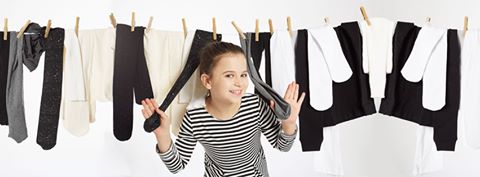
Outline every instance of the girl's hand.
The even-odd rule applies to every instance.
[[[143,107],[142,112],[145,119],[147,119],[155,112],[160,115],[160,118],[161,124],[158,128],[154,130],[154,132],[157,138],[166,137],[170,138],[170,118],[162,111],[158,108],[158,104],[156,103],[155,99],[150,99],[148,98],[142,101],[142,103]]]
[[[299,91],[299,85],[295,83],[297,82],[293,82],[288,85],[286,92],[284,96],[285,101],[289,104],[291,108],[291,112],[289,118],[285,120],[282,121],[282,127],[283,131],[287,134],[293,134],[297,128],[296,123],[300,109],[305,97],[305,93],[303,92],[300,97],[301,98],[298,97]],[[270,102],[270,106],[273,110],[274,105],[274,101],[272,99]]]

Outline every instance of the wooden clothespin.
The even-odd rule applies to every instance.
[[[3,40],[7,40],[8,38],[8,18],[5,18],[4,21],[4,31]]]
[[[236,24],[233,20],[232,23],[232,24],[235,28],[241,37],[242,39],[246,39],[246,37],[243,32]]]
[[[217,39],[217,34],[216,23],[216,19],[214,16],[212,19],[212,26],[213,36],[213,40],[216,41]]]
[[[369,19],[364,6],[361,6],[360,8],[362,15],[364,19],[367,23],[368,26],[372,25],[371,24],[370,20]]]
[[[429,24],[431,23],[431,17],[426,17],[426,23]]]
[[[258,42],[259,40],[259,19],[256,19],[255,26],[255,41]]]
[[[464,36],[468,30],[468,16],[465,16],[464,19]]]
[[[21,38],[22,37],[24,32],[29,25],[31,21],[29,20],[27,20],[27,21],[22,27],[19,31],[18,35],[17,33],[17,38]]]
[[[269,24],[269,29],[271,34],[273,35],[274,32],[273,23],[271,19],[268,20]]]
[[[291,37],[293,36],[292,29],[292,25],[291,18],[289,15],[287,18],[287,25],[288,31]]]
[[[185,18],[182,18],[182,23],[184,35],[184,38],[186,38],[188,33],[187,26],[186,27],[186,22]]]
[[[324,20],[325,24],[328,25],[330,24],[330,20],[329,17],[325,17]]]
[[[146,31],[148,33],[150,31],[152,24],[153,20],[153,16],[150,16],[148,24]]]
[[[114,28],[116,28],[117,24],[116,19],[113,13],[112,12],[109,16],[111,23]]]
[[[75,23],[75,33],[78,37],[79,25],[79,21],[80,19],[77,15]]]
[[[131,32],[134,32],[135,28],[135,12],[132,12],[131,15]]]
[[[49,33],[51,28],[51,23],[52,25],[51,19],[49,19],[47,24],[44,36],[44,38],[48,38]]]

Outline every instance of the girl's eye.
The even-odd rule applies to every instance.
[[[234,77],[233,76],[233,74],[228,74],[226,75],[225,76],[225,77],[230,78]]]
[[[249,75],[245,74],[242,74],[241,77],[247,77]]]

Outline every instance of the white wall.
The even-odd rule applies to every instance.
[[[80,16],[80,29],[104,28],[110,26],[108,15],[111,11],[115,14],[119,23],[130,23],[130,11],[136,11],[137,25],[147,25],[149,15],[155,17],[153,27],[168,30],[181,30],[181,18],[185,16],[189,30],[197,28],[211,30],[211,17],[217,17],[217,28],[219,33],[235,33],[230,23],[233,19],[245,32],[254,30],[255,19],[260,18],[261,30],[268,31],[267,19],[272,18],[276,29],[286,28],[286,16],[292,16],[294,28],[310,28],[322,26],[324,16],[329,16],[333,24],[362,19],[358,7],[364,4],[370,17],[379,16],[397,20],[413,21],[422,24],[426,16],[432,17],[432,25],[443,27],[462,28],[464,15],[470,16],[472,29],[479,26],[480,14],[474,10],[480,6],[479,2],[463,0],[452,1],[440,0],[405,0],[401,1],[387,0],[356,1],[338,0],[256,1],[252,0],[236,1],[215,1],[211,0],[199,1],[164,1],[146,0],[142,1],[124,0],[90,0],[74,1],[46,0],[42,1],[24,0],[7,1],[1,0],[0,17],[9,17],[9,30],[18,30],[28,18],[45,26],[48,19],[52,19],[54,26],[73,28],[76,16]],[[90,133],[83,137],[75,137],[66,132],[60,121],[57,146],[48,151],[43,151],[36,143],[36,139],[43,75],[43,57],[37,70],[31,73],[25,69],[24,73],[26,115],[29,138],[19,145],[8,137],[8,127],[0,126],[0,176],[113,176],[172,176],[154,152],[155,139],[153,135],[145,133],[142,128],[143,118],[140,112],[140,106],[135,106],[135,112],[133,136],[126,142],[120,142],[115,139],[112,132],[112,103],[97,103],[97,122],[91,125]],[[380,115],[375,115],[340,124],[341,138],[345,177],[397,177],[411,176],[415,143],[416,124]],[[313,158],[311,153],[301,153],[298,141],[290,153],[281,153],[273,150],[269,144],[264,144],[271,176],[326,176],[313,171]],[[428,174],[427,177],[447,177],[452,176],[473,177],[480,176],[480,169],[474,167],[480,162],[480,152],[463,147],[459,142],[457,152],[446,154],[444,171]],[[201,176],[203,172],[203,151],[198,144],[193,158],[185,170],[176,176]]]

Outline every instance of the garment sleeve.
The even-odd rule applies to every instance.
[[[164,163],[171,173],[176,173],[180,171],[185,168],[188,163],[190,159],[197,142],[196,138],[193,135],[191,120],[188,115],[188,113],[186,113],[183,120],[178,137],[174,143],[170,143],[172,144],[166,152],[160,153],[158,149],[158,144],[156,147],[157,152]]]
[[[278,120],[273,112],[263,100],[259,98],[260,123],[260,127],[262,132],[272,146],[277,149],[281,151],[285,152],[289,151],[292,146],[297,134],[297,129],[293,135],[289,135],[285,134],[282,130],[280,121]]]

